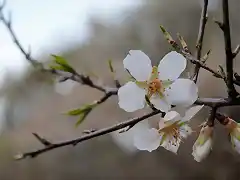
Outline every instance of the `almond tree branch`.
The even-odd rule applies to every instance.
[[[230,23],[229,20],[229,11],[228,0],[222,0],[223,19],[223,24],[222,22],[223,28],[222,28],[224,35],[225,48],[226,60],[226,67],[227,77],[226,82],[228,89],[228,96],[232,98],[235,98],[237,95],[238,94],[234,86],[233,71],[233,62],[234,56],[232,52],[231,41]]]
[[[16,156],[15,157],[16,160],[19,160],[24,159],[29,157],[32,158],[36,157],[41,154],[52,150],[58,148],[71,145],[75,146],[76,145],[79,143],[93,138],[96,137],[107,134],[120,129],[130,126],[133,124],[135,124],[148,118],[158,114],[162,112],[160,110],[156,110],[141,117],[137,117],[124,122],[119,123],[110,127],[104,128],[91,133],[87,134],[75,139],[67,141],[57,143],[53,143],[50,145],[38,150],[21,154],[19,154]]]
[[[201,17],[200,22],[199,31],[197,40],[196,49],[197,47],[196,58],[198,59],[202,58],[201,57],[203,41],[205,29],[208,17],[207,17],[208,1],[209,0],[204,0],[204,5],[202,9]],[[198,65],[197,63],[194,70],[194,76],[193,74],[194,80],[195,84],[196,83],[198,78],[200,67],[199,63]]]

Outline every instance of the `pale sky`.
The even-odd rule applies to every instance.
[[[32,51],[32,55],[35,57],[43,52],[52,53],[57,53],[62,46],[67,43],[82,42],[87,36],[87,31],[86,26],[89,15],[94,13],[108,16],[108,14],[113,15],[130,6],[135,5],[137,1],[131,0],[7,0],[7,5],[4,12],[6,16],[10,10],[11,12],[13,28],[19,39],[26,49],[30,46]],[[2,71],[7,70],[22,71],[26,65],[26,61],[13,43],[5,27],[0,22],[0,62],[0,78]]]

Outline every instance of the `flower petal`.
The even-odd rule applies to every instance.
[[[190,108],[186,111],[185,115],[182,119],[183,122],[191,120],[204,106],[204,105],[200,106],[194,106]]]
[[[163,57],[163,58],[160,62],[158,68],[159,75],[159,79],[164,80],[176,80],[181,74],[185,69],[186,67],[187,62],[184,56],[180,54],[175,51],[172,51]]]
[[[164,120],[167,121],[171,120],[176,121],[182,120],[181,119],[181,117],[179,113],[175,111],[169,111],[169,113],[168,111],[164,117]]]
[[[151,60],[149,58],[145,53],[140,50],[130,50],[129,53],[125,59],[123,60],[124,68],[128,70],[133,77],[138,81],[145,81],[149,79],[151,74],[152,70]]]
[[[202,161],[204,159],[208,156],[211,151],[212,147],[212,140],[210,137],[203,145],[199,145],[199,144],[195,142],[194,147],[193,145],[193,150],[192,155],[193,155],[195,160],[198,162]]]
[[[146,150],[150,152],[157,149],[159,147],[161,139],[161,136],[159,134],[157,129],[152,128],[145,131],[142,131],[140,134],[139,132],[134,135],[134,145],[140,150]]]
[[[168,112],[167,112],[165,116],[163,117],[165,118],[161,118],[161,120],[159,122],[159,129],[163,129],[165,127],[170,125],[171,124],[175,123],[177,121],[181,120],[181,117],[179,113],[175,111],[170,111]]]
[[[170,136],[166,137],[166,138],[161,146],[165,148],[165,149],[174,153],[177,154],[178,148],[179,150],[180,142],[181,142],[180,139],[177,139],[177,141],[174,137],[173,139],[172,136]]]
[[[156,108],[164,112],[168,112],[171,108],[171,104],[169,104],[165,98],[161,98],[156,96],[152,96],[150,99],[150,101],[154,106]]]
[[[145,90],[140,88],[133,82],[128,82],[118,90],[118,95],[119,101],[118,103],[120,107],[121,108],[128,112],[132,112],[143,108],[145,104]]]
[[[198,96],[198,89],[195,83],[192,81],[188,79],[178,79],[167,89],[166,89],[165,93],[167,97],[168,101],[169,101],[174,105],[180,105],[189,106],[191,105],[197,100]]]

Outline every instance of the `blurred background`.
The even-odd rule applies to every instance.
[[[30,133],[36,132],[52,141],[61,141],[80,136],[85,129],[104,127],[142,114],[145,110],[132,113],[126,113],[117,106],[117,96],[111,99],[95,109],[79,127],[75,127],[76,118],[65,116],[64,112],[95,100],[102,96],[101,92],[79,84],[69,81],[59,84],[53,76],[39,72],[31,67],[14,44],[6,28],[0,23],[0,62],[0,114],[1,118],[0,155],[0,180],[7,180],[23,179],[21,180],[110,179],[198,179],[236,180],[240,179],[240,156],[232,150],[226,133],[220,125],[216,124],[213,152],[204,162],[198,163],[193,160],[192,154],[192,146],[198,134],[198,125],[204,121],[207,116],[207,107],[192,121],[192,125],[196,132],[181,145],[178,156],[161,148],[151,153],[137,151],[132,145],[131,132],[117,136],[113,134],[104,136],[82,143],[75,147],[68,147],[59,149],[43,154],[36,158],[15,162],[12,157],[17,153],[33,150],[42,147]],[[87,0],[59,0],[40,1],[34,0],[7,0],[7,5],[3,12],[8,17],[10,10],[14,30],[20,41],[27,50],[30,45],[33,57],[47,65],[51,58],[50,54],[56,54],[64,57],[81,73],[92,76],[94,81],[101,81],[105,84],[114,86],[113,80],[107,64],[107,59],[112,59],[118,77],[123,84],[126,80],[126,74],[123,69],[122,61],[130,49],[142,49],[156,65],[165,53],[170,52],[170,47],[163,37],[159,29],[160,23],[176,38],[176,33],[180,33],[188,43],[190,50],[195,51],[195,45],[197,37],[202,4],[201,0],[120,0]],[[213,19],[221,20],[221,3],[217,0],[210,0],[209,19],[204,40],[203,55],[210,49],[213,50],[207,63],[216,70],[219,64],[225,66],[224,44],[221,30],[213,23]],[[201,97],[218,97],[226,95],[226,90],[222,81],[211,76],[208,72],[201,70],[198,84]],[[239,0],[229,0],[233,49],[240,42],[239,33],[240,29],[239,14],[240,4]],[[237,120],[240,116],[238,108],[221,109]],[[240,58],[238,55],[235,62],[235,71],[240,72]],[[160,117],[153,117],[153,121]]]

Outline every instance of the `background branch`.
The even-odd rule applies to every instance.
[[[207,17],[208,1],[209,0],[204,0],[204,7],[203,5],[200,21],[199,31],[198,35],[196,47],[197,48],[196,57],[198,59],[202,58],[201,57],[202,47],[203,43],[203,39],[206,25],[208,17]],[[196,84],[198,78],[200,67],[199,63],[198,65],[197,63],[194,70],[193,79]]]
[[[225,50],[226,58],[226,67],[227,77],[226,82],[228,89],[228,96],[232,98],[235,98],[237,95],[237,93],[234,86],[233,75],[233,62],[234,56],[232,52],[231,41],[230,23],[229,20],[229,11],[228,0],[222,0],[223,19],[223,25],[222,23],[223,28],[222,28],[224,35]]]

